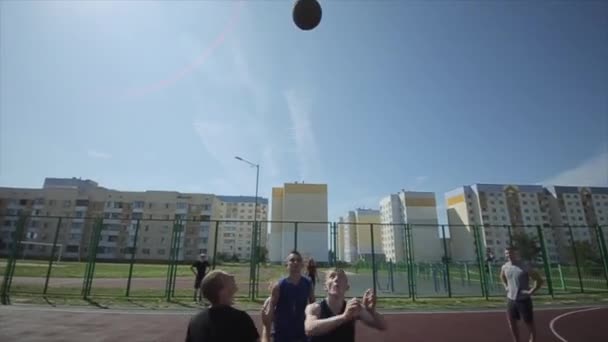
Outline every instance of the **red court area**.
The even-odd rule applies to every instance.
[[[187,323],[193,312],[143,312],[104,310],[52,309],[37,307],[4,306],[0,308],[0,341],[6,342],[11,341],[45,342],[56,341],[74,342],[79,341],[147,341],[184,341]],[[511,341],[504,313],[495,311],[485,312],[431,313],[385,313],[390,328],[384,332],[373,331],[359,324],[357,328],[357,341],[433,342],[444,341],[484,341],[507,342]],[[536,312],[538,335],[538,341],[599,342],[608,340],[608,307],[577,308],[541,310]],[[253,314],[254,318],[259,327],[259,316]]]

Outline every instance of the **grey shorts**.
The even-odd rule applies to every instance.
[[[529,298],[522,300],[514,300],[508,299],[507,308],[507,312],[509,316],[512,320],[522,320],[527,323],[533,322],[533,306],[531,298]]]

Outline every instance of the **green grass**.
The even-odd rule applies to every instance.
[[[139,291],[139,296],[128,298],[124,296],[124,292],[117,289],[102,289],[88,300],[84,300],[79,297],[80,289],[64,289],[66,294],[51,294],[45,297],[37,294],[18,293],[11,295],[11,303],[16,304],[26,304],[64,306],[89,306],[118,309],[143,309],[152,310],[175,309],[198,309],[202,307],[191,300],[191,291],[176,290],[176,297],[168,302],[153,291]],[[504,308],[506,300],[502,297],[492,297],[488,299],[476,297],[474,298],[418,298],[414,301],[410,298],[379,298],[377,306],[382,310],[424,311],[441,310],[462,310],[481,309]],[[535,307],[548,307],[574,305],[587,305],[608,304],[608,294],[568,294],[553,298],[543,295],[535,296]],[[235,299],[235,306],[244,310],[255,311],[259,310],[264,298],[253,301],[240,297]],[[19,286],[15,290],[24,291],[28,289]]]
[[[48,262],[44,261],[30,260],[18,260],[16,264],[14,277],[46,277],[48,266]],[[83,278],[87,264],[83,262],[61,262],[53,264],[51,278]],[[95,264],[95,278],[128,278],[130,264],[116,263],[107,263],[99,262]],[[134,263],[132,277],[135,278],[163,278],[167,276],[168,269],[168,265]],[[225,263],[215,267],[233,274],[238,278],[249,277],[250,268],[248,263]],[[271,279],[280,277],[284,272],[284,267],[276,265],[260,266],[260,279],[270,281]],[[176,277],[192,277],[193,275],[189,265],[178,265]],[[6,260],[0,260],[0,274],[4,274]]]

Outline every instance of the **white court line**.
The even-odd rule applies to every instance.
[[[574,314],[589,311],[601,309],[605,308],[607,307],[591,307],[593,308],[589,308],[571,311],[563,314],[559,315],[551,320],[549,326],[551,331],[560,341],[564,342],[568,342],[567,340],[556,332],[554,326],[556,322],[560,319],[568,316]]]
[[[136,315],[159,315],[176,316],[191,315],[201,310],[203,308],[179,311],[162,309],[158,310],[132,309],[84,309],[62,308],[50,308],[33,305],[8,305],[4,306],[0,306],[0,312],[4,310],[9,311],[13,310],[18,311],[56,312],[70,313],[101,314]],[[392,315],[421,315],[444,314],[469,314],[492,313],[504,313],[506,309],[478,309],[480,310],[444,311],[380,311],[384,316]],[[571,306],[569,307],[560,307],[538,308],[533,311],[553,311],[569,309],[579,309],[584,308],[583,311],[590,310],[589,306]],[[247,311],[251,316],[259,316],[259,310]],[[608,306],[596,306],[591,309],[597,309],[608,308]]]

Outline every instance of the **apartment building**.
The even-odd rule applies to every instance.
[[[341,225],[344,232],[344,243],[346,247],[345,260],[343,261],[352,262],[363,260],[370,261],[373,253],[375,256],[375,260],[380,261],[385,259],[382,243],[382,227],[380,224],[380,211],[372,209],[364,209],[360,208],[353,211],[349,211],[346,216],[341,218],[342,222]],[[371,230],[373,226],[374,235],[372,238]]]
[[[272,188],[272,207],[271,216],[272,220],[270,230],[269,245],[270,260],[274,262],[282,262],[290,251],[296,248],[301,252],[304,258],[312,257],[319,262],[327,262],[329,254],[328,237],[329,226],[328,222],[327,189],[327,184],[310,184],[309,183],[286,183],[281,187]],[[295,221],[299,221],[296,226]]]
[[[452,257],[457,261],[471,261],[476,259],[473,232],[473,226],[479,226],[484,251],[493,253],[498,260],[503,260],[504,250],[510,243],[510,235],[518,233],[523,233],[533,236],[537,236],[537,227],[541,226],[545,240],[548,254],[552,262],[559,259],[558,243],[559,237],[551,226],[551,200],[549,195],[542,186],[536,185],[474,184],[476,185],[460,187],[445,194],[450,228]]]
[[[229,221],[220,223],[218,230],[219,237],[218,242],[218,252],[228,256],[236,255],[240,259],[249,259],[251,254],[251,241],[254,239],[252,233],[255,220],[257,220],[260,227],[258,238],[258,245],[265,247],[267,246],[268,228],[268,224],[264,221],[268,221],[268,200],[264,198],[258,198],[258,202],[257,217],[255,214],[255,197],[245,196],[216,196],[216,209],[214,217],[219,217],[220,220],[227,220]]]
[[[345,231],[344,226],[345,222],[343,218],[344,217],[340,217],[336,227],[336,242],[337,252],[336,250],[337,255],[336,256],[337,260],[341,261],[345,261],[346,256],[345,241]]]
[[[559,250],[567,251],[571,241],[588,242],[597,249],[597,239],[595,227],[599,225],[608,227],[608,188],[596,187],[554,186],[548,186],[545,191],[549,200],[551,224],[554,228],[556,236],[560,242]],[[561,253],[562,258],[568,259],[570,253]]]
[[[413,257],[416,262],[433,262],[440,261],[444,255],[444,251],[438,228],[437,208],[434,192],[416,192],[403,190],[397,194],[392,194],[380,200],[380,220],[382,224],[382,239],[383,249],[388,260],[399,262],[405,260],[406,253],[405,224],[409,224],[411,231]]]
[[[358,261],[357,238],[357,231],[355,223],[356,223],[356,216],[354,211],[349,211],[344,217],[340,217],[340,222],[338,226],[338,229],[343,231],[343,235],[344,255],[342,260],[350,263]]]
[[[87,255],[95,218],[103,217],[103,226],[97,252],[100,259],[121,259],[130,258],[137,235],[136,259],[141,260],[168,260],[173,238],[178,249],[178,260],[193,260],[201,253],[213,254],[215,231],[214,220],[228,218],[246,220],[250,215],[235,215],[232,206],[248,208],[253,198],[243,197],[217,196],[210,194],[193,194],[165,191],[130,192],[107,189],[90,180],[47,178],[42,189],[0,188],[0,240],[0,254],[7,254],[13,240],[19,213],[26,212],[32,214],[26,225],[25,247],[29,255],[44,257],[49,255],[59,217],[61,217],[58,242],[63,247],[63,257],[81,259]],[[247,225],[239,226],[221,222],[218,226],[218,251],[235,254],[240,258],[249,258],[251,238],[246,236]],[[267,199],[259,198],[259,220],[266,220]],[[235,234],[229,240],[225,233]],[[175,222],[182,223],[178,230]],[[241,226],[244,233],[239,234]]]

